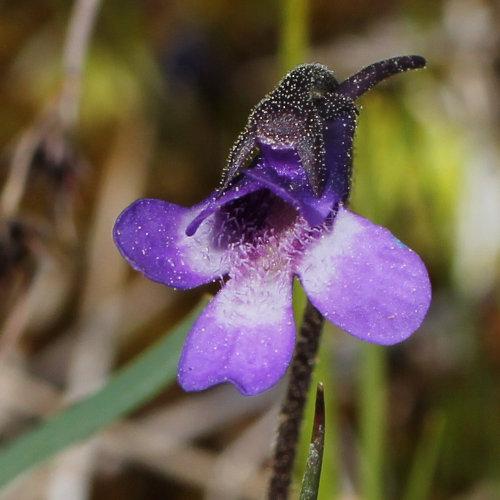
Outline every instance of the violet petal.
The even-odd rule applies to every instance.
[[[425,266],[418,255],[400,242],[386,229],[340,206],[332,228],[310,244],[299,266],[298,273],[307,295],[313,304],[326,318],[351,334],[363,340],[377,344],[390,345],[404,340],[418,328],[426,315],[431,300],[431,287]]]
[[[190,208],[183,207],[156,199],[140,199],[132,204],[121,213],[114,226],[114,239],[121,253],[133,267],[151,279],[175,288],[189,289],[221,277],[228,272],[224,266],[224,253],[213,248],[211,244],[211,221],[206,221],[194,237],[187,237],[185,233],[186,227],[199,212],[204,209],[205,202]]]
[[[179,364],[178,381],[185,390],[198,391],[223,382],[233,383],[243,395],[255,395],[264,391],[275,385],[284,374],[290,362],[294,347],[295,337],[295,329],[292,305],[292,280],[290,274],[283,272],[280,276],[259,278],[255,276],[244,278],[238,277],[230,279],[206,308],[196,322],[186,340]]]

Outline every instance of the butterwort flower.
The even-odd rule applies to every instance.
[[[359,339],[386,346],[404,340],[420,326],[429,307],[431,292],[427,270],[419,257],[387,230],[346,209],[350,187],[353,142],[357,113],[354,101],[382,79],[399,72],[425,66],[425,60],[418,56],[403,56],[375,63],[339,84],[330,70],[320,64],[307,64],[296,67],[252,111],[246,127],[231,151],[220,188],[199,204],[189,208],[154,199],[140,199],[124,210],[115,223],[114,237],[119,250],[133,267],[151,279],[179,289],[189,289],[219,279],[223,285],[195,323],[186,340],[178,367],[178,381],[185,390],[198,391],[223,382],[233,383],[244,395],[255,395],[273,386],[284,374],[292,357],[296,332],[292,307],[293,277],[298,277],[310,301],[329,320]]]

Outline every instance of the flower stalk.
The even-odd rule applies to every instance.
[[[276,444],[268,493],[268,500],[287,500],[288,492],[291,481],[293,467],[304,410],[319,346],[324,318],[308,299],[302,324],[299,333],[296,347],[290,370],[290,377],[287,392],[280,413],[280,422]]]

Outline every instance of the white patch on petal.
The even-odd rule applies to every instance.
[[[207,217],[201,224],[196,232],[192,237],[185,234],[185,229],[193,219],[193,213],[190,211],[185,214],[178,226],[179,236],[179,250],[183,252],[183,257],[189,263],[189,267],[196,272],[207,274],[213,273],[222,275],[226,268],[223,265],[225,251],[217,250],[212,244],[214,220],[214,215]]]
[[[340,207],[334,220],[333,227],[327,228],[323,227],[320,234],[315,240],[310,242],[308,250],[305,251],[300,265],[302,274],[306,275],[313,270],[324,269],[326,272],[322,274],[315,272],[315,279],[309,282],[309,289],[320,294],[327,287],[333,286],[330,283],[336,278],[336,271],[331,264],[339,262],[338,257],[348,257],[353,258],[352,245],[357,234],[361,233],[364,229],[359,220],[349,217],[348,212]],[[349,219],[349,224],[344,224],[341,231],[335,231],[336,226],[342,223],[347,218]]]
[[[224,294],[221,294],[217,318],[220,323],[229,325],[240,324],[277,324],[282,322],[284,313],[290,305],[291,297],[289,291],[290,287],[291,275],[285,268],[279,276],[272,277],[258,274],[244,277],[244,287],[238,278],[230,279],[225,286]]]
[[[392,344],[403,340],[413,333],[423,320],[429,306],[431,294],[429,279],[424,265],[418,255],[403,245],[386,229],[340,207],[331,229],[327,229],[316,241],[312,241],[298,267],[299,277],[309,298],[325,317],[350,333],[364,340],[381,344]]]

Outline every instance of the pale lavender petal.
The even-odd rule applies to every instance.
[[[186,391],[199,391],[220,383],[227,382],[233,383],[243,395],[255,395],[264,391],[275,385],[284,374],[290,362],[294,347],[295,337],[295,329],[292,305],[292,279],[289,273],[284,272],[279,276],[271,276],[239,278],[230,279],[207,307],[197,321],[187,338],[179,364],[178,381]]]
[[[419,256],[394,237],[387,229],[376,225],[340,206],[332,228],[312,242],[306,250],[297,272],[310,300],[327,319],[358,338],[369,342],[388,345],[402,341],[412,334],[421,324],[427,312],[431,297],[431,288],[426,268]]]
[[[207,219],[195,236],[189,237],[185,234],[187,226],[204,207],[204,202],[190,209],[155,199],[140,199],[124,210],[115,223],[114,232],[114,239],[120,251],[133,268],[141,272],[149,278],[175,288],[189,289],[214,280],[226,274],[223,252],[214,248],[211,239],[212,221]]]

